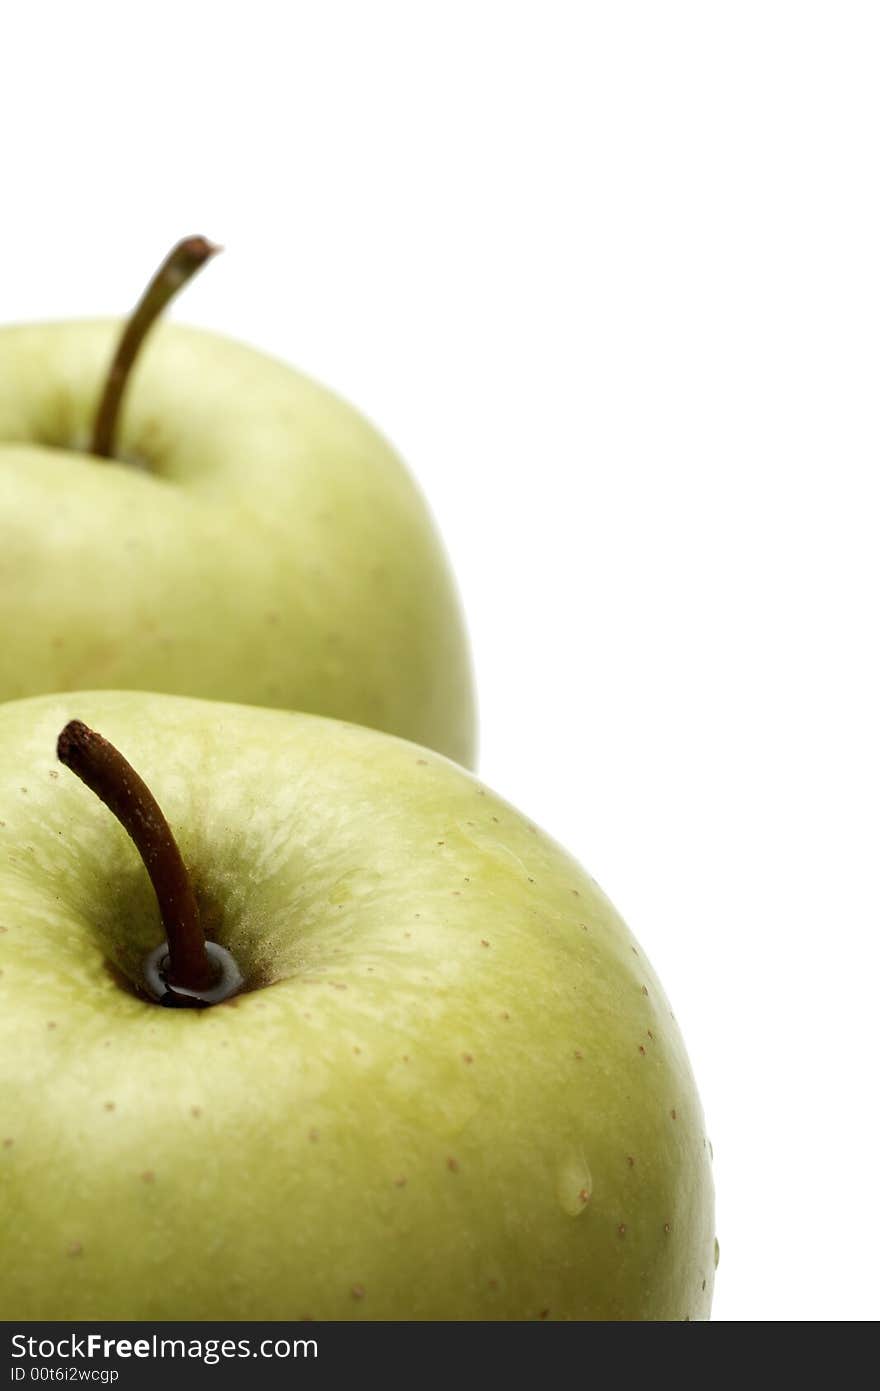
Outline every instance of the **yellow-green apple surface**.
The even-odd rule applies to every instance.
[[[105,692],[33,698],[0,709],[0,1230],[0,1306],[6,1319],[223,1319],[676,1320],[708,1317],[714,1276],[713,1188],[702,1112],[680,1033],[649,961],[599,888],[560,847],[456,764],[400,739],[323,718],[159,695]],[[131,840],[114,816],[140,779],[151,791],[176,839],[205,936],[233,957],[244,981],[238,993],[205,1008],[166,1008],[187,970],[169,963],[168,883],[155,889]],[[148,843],[162,815],[128,807],[156,884],[159,852]],[[128,761],[116,791],[100,786],[100,760],[112,745]],[[86,787],[88,748],[99,750]]]
[[[99,321],[16,326],[0,329],[0,700],[74,688],[137,688],[318,712],[412,738],[469,765],[475,754],[475,719],[470,660],[459,602],[442,544],[417,486],[391,447],[359,414],[327,390],[276,360],[216,335],[172,325],[158,325],[131,366],[146,330],[185,274],[167,272],[178,247],[164,266],[120,340],[120,323]]]

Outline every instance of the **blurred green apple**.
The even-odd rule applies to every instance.
[[[470,659],[459,602],[443,549],[423,498],[394,451],[359,414],[329,392],[278,361],[209,333],[160,324],[138,359],[121,413],[119,398],[138,347],[157,312],[182,281],[166,274],[164,296],[146,295],[136,314],[112,409],[105,417],[108,459],[91,452],[121,325],[115,322],[56,323],[0,329],[0,700],[72,688],[136,688],[313,711],[400,734],[471,765],[475,752],[475,718]]]
[[[640,948],[595,883],[552,841],[453,762],[398,739],[321,718],[157,695],[106,692],[36,698],[0,708],[0,1201],[0,1305],[6,1319],[219,1319],[676,1320],[708,1317],[714,1276],[713,1187],[701,1108],[681,1037],[661,987]],[[150,966],[165,949],[156,897],[131,841],[109,811],[54,757],[57,733],[74,717],[96,728],[123,753],[153,792],[176,837],[205,934],[233,955],[244,980],[242,992],[204,1009],[162,1009],[147,993]],[[132,794],[127,774],[117,801]]]

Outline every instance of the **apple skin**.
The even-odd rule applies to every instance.
[[[597,885],[555,843],[454,763],[399,739],[315,717],[151,695],[105,692],[36,698],[0,709],[0,1046],[6,1062],[0,1074],[0,1305],[6,1319],[217,1319],[676,1320],[708,1317],[714,1274],[713,1186],[701,1108],[679,1030],[648,960]],[[70,717],[83,719],[114,742],[152,787],[179,840],[213,937],[232,949],[254,990],[202,1012],[161,1009],[120,983],[140,981],[143,956],[163,939],[151,887],[129,839],[105,808],[53,756],[57,734]]]
[[[394,451],[359,414],[325,389],[272,358],[213,334],[171,325],[157,326],[138,361],[123,406],[116,463],[86,454],[101,386],[122,325],[97,321],[10,327],[0,332],[0,700],[76,688],[144,689],[322,713],[411,738],[472,767],[475,755],[475,713],[470,657],[458,598],[444,551],[422,496]]]

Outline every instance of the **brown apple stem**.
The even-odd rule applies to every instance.
[[[169,253],[151,280],[126,324],[110,367],[96,416],[91,445],[91,453],[102,458],[112,458],[121,403],[133,364],[152,325],[175,295],[220,248],[199,235],[182,239]]]
[[[133,841],[143,861],[155,891],[169,949],[166,976],[169,986],[194,991],[206,991],[216,982],[217,964],[209,957],[192,883],[171,830],[151,791],[120,752],[110,742],[78,720],[72,720],[63,729],[57,741],[57,757],[93,791],[121,823]]]

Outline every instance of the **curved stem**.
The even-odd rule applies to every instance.
[[[174,296],[220,248],[199,235],[182,240],[173,248],[154,275],[126,324],[111,364],[95,419],[90,453],[105,458],[112,457],[121,403],[134,361],[151,327]]]
[[[168,984],[195,991],[208,989],[217,977],[216,965],[209,959],[193,887],[173,834],[152,793],[121,753],[106,739],[76,719],[64,727],[57,742],[57,757],[99,797],[127,831],[141,856],[155,891],[169,948]]]

